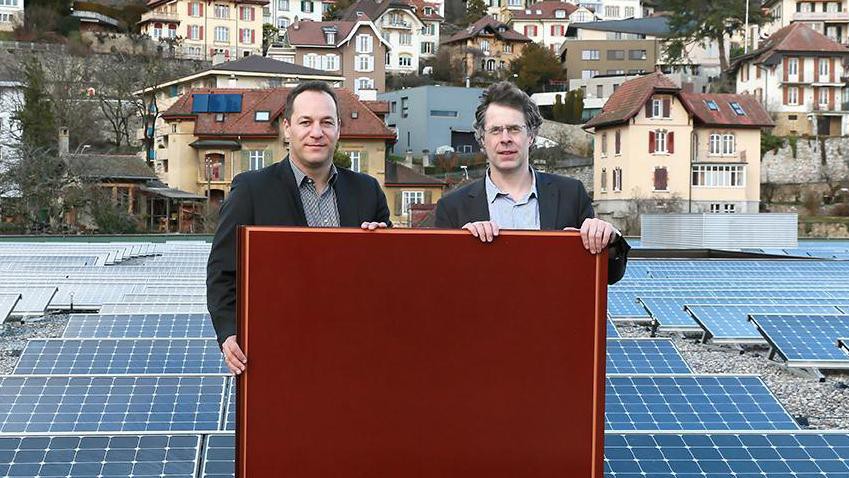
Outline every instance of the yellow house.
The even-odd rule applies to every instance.
[[[634,202],[641,200],[653,200],[689,212],[758,212],[760,193],[760,129],[774,126],[771,119],[759,102],[752,95],[718,94],[699,94],[684,92],[662,73],[657,72],[625,82],[610,97],[601,112],[583,126],[594,133],[594,201],[597,213],[621,217],[633,212]]]
[[[193,0],[150,0],[147,4],[149,11],[143,14],[139,23],[141,33],[150,36],[154,41],[181,39],[181,49],[178,56],[209,61],[217,54],[221,54],[225,59],[235,59],[250,55],[262,55],[263,15],[263,7],[269,4],[268,0],[226,0],[213,2]]]
[[[505,73],[509,67],[510,62],[521,56],[524,46],[534,41],[514,30],[506,24],[498,21],[487,15],[453,35],[443,43],[443,47],[450,48],[452,64],[459,62],[463,64],[464,74],[470,77],[480,72],[492,74]]]
[[[385,178],[381,183],[384,189],[390,211],[390,217],[394,225],[405,227],[413,226],[413,205],[417,204],[434,205],[441,198],[447,183],[425,175],[405,165],[387,160],[385,166]]]

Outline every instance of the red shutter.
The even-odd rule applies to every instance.
[[[255,8],[251,8],[250,10],[251,14],[251,21],[255,21]]]
[[[783,103],[784,105],[788,105],[789,104],[788,99],[788,91],[789,87],[785,85],[782,89],[783,89]]]
[[[663,107],[663,116],[664,118],[668,118],[670,117],[670,113],[671,101],[668,99],[663,99],[662,103]]]
[[[832,59],[829,59],[830,63],[830,82],[833,83],[835,82],[835,62],[834,58],[830,58]]]
[[[255,30],[252,29],[251,32],[251,44],[255,44]]]
[[[829,89],[829,110],[835,110],[835,88],[831,87]]]
[[[788,64],[789,66],[789,58],[785,57],[783,59],[783,81],[787,83],[789,76]]]
[[[615,136],[615,154],[620,154],[621,152],[621,135],[620,131],[616,131]]]
[[[759,79],[761,78],[761,69],[756,65],[754,65],[756,74],[756,78]]]
[[[199,40],[203,40],[204,38],[204,28],[205,27],[201,26],[199,28]]]
[[[204,15],[204,5],[202,2],[198,2],[199,8],[199,16],[203,17]]]
[[[818,110],[820,109],[819,104],[820,106],[819,96],[819,92],[820,88],[818,87],[814,87],[813,90],[814,97],[813,108],[814,110]]]
[[[663,191],[667,190],[668,186],[668,173],[666,168],[656,168],[654,171],[654,189],[657,191]]]
[[[668,132],[667,135],[667,150],[670,154],[674,153],[674,132]]]
[[[650,98],[645,105],[645,115],[648,119],[652,117],[652,99]]]
[[[799,65],[798,76],[799,82],[804,82],[805,62],[805,58],[800,57],[798,61],[799,61]],[[816,78],[816,74],[814,74],[815,79]]]
[[[649,153],[654,153],[656,145],[655,144],[655,134],[652,130],[648,132],[649,136]]]
[[[188,3],[187,4],[187,15],[191,16],[192,12],[192,3],[190,2]]]

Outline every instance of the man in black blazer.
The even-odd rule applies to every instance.
[[[369,230],[391,226],[386,197],[374,177],[333,166],[332,159],[341,129],[336,96],[325,82],[306,82],[293,89],[288,95],[284,109],[284,132],[290,144],[288,158],[263,169],[241,173],[233,179],[230,193],[223,204],[207,267],[207,297],[208,307],[225,360],[232,373],[239,374],[245,370],[247,359],[236,342],[236,246],[237,228],[241,225],[260,225],[326,227],[360,227]]]
[[[484,94],[476,112],[475,127],[477,137],[487,156],[489,168],[484,178],[473,182],[441,198],[436,207],[436,226],[443,228],[464,228],[483,242],[491,242],[498,234],[500,229],[579,230],[584,246],[595,255],[609,247],[608,283],[612,284],[621,279],[625,271],[629,246],[619,232],[610,224],[595,217],[590,198],[581,182],[571,178],[534,171],[529,165],[529,150],[543,121],[537,107],[527,95],[509,82],[500,82],[491,86]]]

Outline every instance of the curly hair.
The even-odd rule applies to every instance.
[[[490,104],[496,104],[516,109],[524,113],[525,121],[529,134],[532,138],[536,137],[542,124],[542,117],[537,106],[526,93],[509,81],[502,81],[492,85],[484,91],[481,97],[481,102],[476,109],[474,126],[476,139],[482,147],[484,143],[483,139],[485,127],[485,114]]]

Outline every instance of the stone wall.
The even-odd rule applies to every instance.
[[[849,137],[820,139],[797,138],[795,156],[793,150],[787,139],[784,146],[776,151],[770,151],[763,155],[761,167],[761,183],[782,184],[830,183],[849,180]]]
[[[844,239],[849,238],[849,217],[841,221],[816,221],[815,219],[805,220],[800,220],[798,226],[798,231],[799,237],[812,238],[817,238]]]

